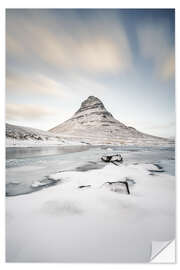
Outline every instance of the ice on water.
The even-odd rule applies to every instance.
[[[174,161],[174,148],[118,147],[112,148],[98,146],[89,148],[82,151],[69,151],[61,153],[49,154],[43,155],[43,148],[40,155],[32,156],[32,153],[21,159],[16,154],[8,165],[7,174],[7,190],[11,196],[21,194],[20,196],[7,197],[7,262],[149,262],[151,254],[151,241],[168,241],[173,239],[175,235],[175,196]],[[111,152],[122,153],[124,161],[119,167],[112,164],[104,164],[100,159],[101,155]],[[124,187],[108,185],[107,181],[124,181],[129,179],[130,196],[125,192]],[[163,171],[158,168],[157,164],[163,167]],[[152,175],[151,170],[157,171]],[[95,167],[88,167],[91,163]]]

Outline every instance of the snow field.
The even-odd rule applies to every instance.
[[[116,166],[111,164],[101,169],[82,172],[73,171],[54,174],[50,175],[55,181],[60,180],[59,184],[40,191],[29,194],[7,198],[7,228],[6,232],[7,238],[7,261],[10,262],[149,262],[151,254],[151,241],[167,241],[174,238],[175,230],[175,184],[174,177],[164,173],[158,172],[152,176],[148,170],[158,169],[155,165],[149,164],[126,165]],[[130,195],[120,192],[115,192],[104,182],[122,180],[126,177],[134,180],[135,184],[129,185],[131,194]],[[80,185],[91,185],[91,187],[79,189]]]

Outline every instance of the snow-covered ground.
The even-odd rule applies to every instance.
[[[62,139],[58,139],[40,140],[42,141],[36,140],[20,140],[16,139],[6,138],[6,147],[35,147],[44,146],[42,147],[51,146],[56,146],[60,145],[64,146],[73,145],[83,145],[87,143],[75,140]]]
[[[112,164],[102,167],[99,159],[103,152],[112,153],[120,149],[105,148],[90,148],[84,151],[65,154],[28,157],[20,159],[18,157],[7,161],[8,166],[7,173],[7,181],[14,181],[14,186],[20,186],[26,174],[33,179],[27,183],[32,186],[42,188],[37,192],[7,198],[6,206],[7,210],[6,228],[7,246],[7,262],[149,262],[151,255],[151,241],[169,241],[175,237],[175,194],[174,159],[174,151],[170,149],[127,148],[121,149],[125,160],[119,167]],[[57,184],[44,189],[41,180],[35,179],[35,174],[41,171],[41,177],[42,173]],[[115,183],[109,184],[105,182],[126,181],[128,177],[129,181],[130,196],[128,195],[123,184]],[[92,165],[94,160],[95,169],[88,170],[88,164]],[[50,168],[45,169],[48,163]],[[19,178],[12,177],[17,174]],[[61,172],[56,171],[58,167]]]
[[[36,140],[30,139],[26,140],[18,139],[6,138],[6,147],[35,147],[44,146],[42,147],[51,146],[62,146],[75,145],[73,146],[80,145],[101,145],[118,146],[141,146],[149,146],[147,147],[155,146],[170,147],[174,146],[174,141],[164,141],[141,139],[130,139],[125,142],[122,143],[114,139],[110,144],[110,139],[104,138],[104,141],[100,136],[100,138],[92,136],[91,137],[81,138],[80,137],[64,135],[64,136],[58,139],[54,138],[53,138],[46,140]]]

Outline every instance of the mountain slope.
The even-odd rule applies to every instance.
[[[36,146],[43,145],[65,145],[80,144],[80,143],[76,141],[66,140],[66,138],[61,137],[58,135],[51,133],[50,132],[32,128],[28,127],[19,126],[6,123],[6,145],[10,147],[11,146],[25,146],[30,145],[28,146],[33,146],[38,145]]]
[[[6,137],[16,139],[20,139],[24,140],[28,139],[39,140],[47,140],[50,138],[57,138],[58,136],[49,132],[41,130],[28,127],[19,126],[6,123]]]
[[[119,121],[115,119],[111,113],[107,111],[103,103],[98,98],[93,96],[89,96],[86,100],[82,102],[80,109],[68,120],[61,124],[49,130],[50,132],[73,138],[80,138],[88,141],[92,143],[105,143],[134,144],[152,144],[167,143],[168,141],[167,139],[161,138],[143,133],[139,131],[132,127],[128,127]]]

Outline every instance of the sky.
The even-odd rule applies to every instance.
[[[82,101],[92,95],[101,99],[108,111],[112,113],[114,117],[124,124],[134,127],[140,131],[150,134],[165,137],[175,137],[175,131],[175,13],[173,9],[68,9],[6,9],[6,119],[8,123],[47,130],[70,118],[79,108]]]

